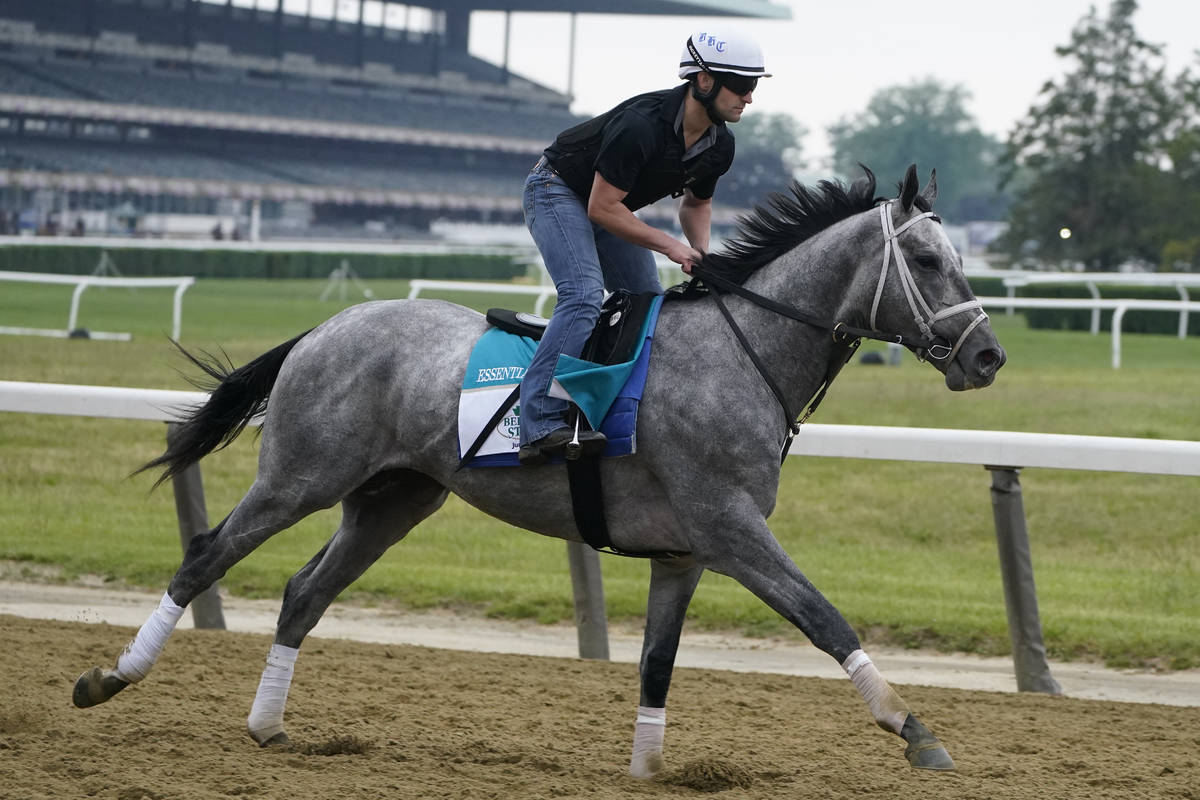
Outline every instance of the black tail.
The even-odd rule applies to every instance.
[[[193,381],[198,388],[211,391],[210,397],[204,404],[193,409],[169,439],[167,450],[163,454],[140,467],[134,474],[160,467],[166,467],[154,485],[156,487],[198,461],[205,455],[230,445],[253,418],[265,411],[270,393],[286,358],[297,343],[311,331],[307,331],[235,369],[231,363],[209,353],[193,354],[174,341],[181,353],[208,377]]]

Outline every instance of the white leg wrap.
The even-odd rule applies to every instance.
[[[854,652],[841,664],[860,694],[866,702],[879,727],[899,735],[910,711],[900,696],[889,685],[863,650],[859,649]]]
[[[135,683],[141,680],[149,673],[185,610],[172,601],[168,594],[164,593],[159,605],[146,621],[118,659],[115,674],[123,680],[130,683]]]
[[[284,730],[283,721],[284,711],[299,649],[273,644],[270,649],[253,705],[247,721],[247,727],[253,738],[261,744]]]
[[[632,776],[638,778],[650,778],[662,770],[664,764],[662,752],[666,721],[665,708],[651,708],[639,705],[633,745],[633,750],[629,771]]]

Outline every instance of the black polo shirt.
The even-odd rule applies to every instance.
[[[685,188],[701,199],[712,198],[719,177],[728,171],[734,156],[734,138],[725,124],[714,124],[715,142],[686,161],[682,131],[674,127],[690,84],[684,83],[676,88],[635,96],[602,115],[562,132],[544,152],[546,159],[568,186],[586,201],[590,195],[595,173],[599,172],[610,184],[628,193],[622,202],[631,210],[636,210],[667,196],[679,196]]]

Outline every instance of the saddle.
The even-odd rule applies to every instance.
[[[605,300],[597,323],[584,348],[580,361],[602,366],[627,364],[638,357],[646,335],[647,318],[657,307],[658,294],[616,291]],[[600,478],[599,460],[601,456],[597,454],[566,462],[574,516],[578,529],[587,543],[595,549],[617,552],[612,546],[605,517]],[[485,316],[490,325],[504,332],[539,341],[545,332],[548,320],[537,315],[500,308],[491,308]],[[461,456],[460,469],[472,460],[494,428],[516,400],[519,390],[519,383],[503,402],[472,444]],[[643,352],[638,362],[646,358]]]
[[[644,323],[657,295],[651,292],[635,293],[619,290],[609,295],[602,306],[598,321],[584,348],[581,359],[603,365],[625,363],[631,359],[639,346]],[[537,315],[493,307],[487,311],[486,318],[492,326],[509,333],[540,341],[549,320]]]

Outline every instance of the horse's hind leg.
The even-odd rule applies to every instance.
[[[652,561],[646,626],[640,663],[641,692],[629,771],[633,777],[650,778],[663,769],[662,751],[666,721],[665,705],[686,611],[704,569],[688,559]]]
[[[247,725],[250,736],[262,746],[288,742],[283,723],[284,711],[299,646],[337,595],[354,581],[390,547],[405,536],[415,525],[438,509],[447,497],[447,489],[425,476],[405,469],[378,474],[344,500],[342,524],[324,548],[287,582],[274,643],[270,649]]]
[[[97,666],[83,673],[76,682],[72,698],[77,707],[86,708],[106,701],[130,684],[142,680],[154,665],[187,606],[194,598],[224,575],[226,571],[274,534],[292,525],[317,509],[332,503],[311,497],[302,502],[293,495],[268,486],[260,478],[229,516],[207,533],[193,538],[181,564],[156,608],[119,657],[115,668],[109,671]]]

